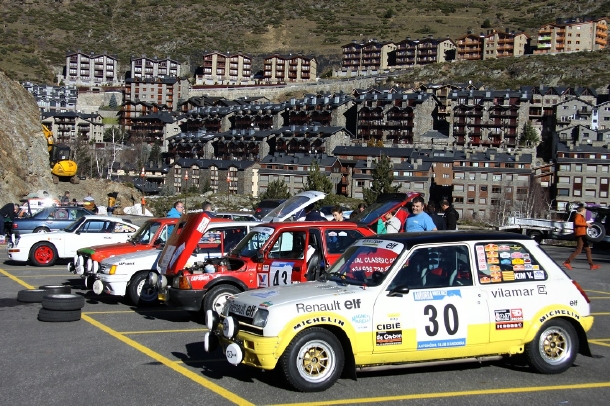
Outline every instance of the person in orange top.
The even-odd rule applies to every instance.
[[[576,249],[568,259],[563,264],[567,269],[572,270],[571,261],[582,252],[583,248],[584,248],[589,265],[591,270],[595,270],[600,268],[600,265],[594,264],[591,255],[591,249],[587,241],[585,240],[587,232],[587,228],[591,227],[591,224],[586,222],[585,215],[586,209],[584,206],[580,206],[577,210],[574,219],[574,233],[577,243]]]

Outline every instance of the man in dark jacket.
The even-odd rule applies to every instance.
[[[448,200],[444,199],[446,200],[442,200],[440,205],[444,212],[444,217],[447,230],[457,230],[457,222],[459,218],[459,214],[453,206],[449,204]]]
[[[305,221],[327,221],[327,220],[324,216],[323,217],[319,211],[314,209],[314,204],[311,204],[305,208]]]
[[[445,223],[445,219],[440,215],[437,212],[436,206],[434,202],[430,202],[428,203],[427,212],[428,214],[432,219],[435,225],[437,230],[446,230],[447,228]]]
[[[4,237],[5,233],[4,222],[6,216],[10,220],[11,224],[19,211],[19,205],[12,203],[8,203],[0,209],[0,236]]]

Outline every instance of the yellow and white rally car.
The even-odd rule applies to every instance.
[[[571,366],[578,352],[590,356],[586,333],[593,325],[588,296],[530,237],[509,233],[487,232],[430,232],[421,233],[391,234],[357,240],[319,281],[245,292],[229,299],[220,315],[210,311],[206,315],[206,323],[210,329],[204,340],[206,350],[211,351],[220,344],[229,362],[236,365],[241,363],[268,370],[278,367],[292,386],[301,391],[321,391],[331,387],[344,371],[353,377],[358,370],[384,369],[419,365],[492,360],[523,353],[532,367],[542,373],[561,373]]]

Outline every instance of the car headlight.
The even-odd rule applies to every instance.
[[[112,265],[109,270],[108,274],[110,275],[114,275],[116,273],[118,266],[116,265]]]
[[[265,309],[261,309],[259,308],[255,313],[252,323],[255,326],[263,328],[266,326],[269,313],[269,311]]]
[[[93,261],[92,265],[92,269],[93,273],[97,273],[99,269],[99,263],[97,261]]]
[[[93,263],[92,259],[90,258],[88,258],[86,264],[86,268],[87,272],[91,272],[92,271]]]

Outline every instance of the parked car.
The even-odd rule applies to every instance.
[[[232,220],[237,221],[260,221],[260,219],[255,216],[254,212],[244,211],[225,211],[221,212],[215,212],[215,216],[218,218],[223,218]]]
[[[39,233],[57,231],[64,229],[78,219],[85,215],[91,215],[95,214],[82,207],[72,206],[52,206],[41,208],[36,212],[30,216],[24,213],[23,217],[16,217],[13,222],[12,227],[13,234],[20,234]]]
[[[286,200],[284,199],[264,199],[259,202],[255,208],[254,212],[254,216],[259,220],[266,216],[269,212],[278,206]]]
[[[94,293],[99,294],[105,293],[110,295],[127,296],[136,306],[149,304],[157,300],[157,286],[146,283],[150,271],[157,272],[157,260],[162,249],[149,249],[149,250],[108,257],[102,261],[96,273],[89,278],[95,279],[92,285]],[[242,222],[230,221],[211,221],[209,227],[199,239],[197,246],[193,249],[184,267],[191,268],[197,263],[202,263],[211,258],[219,258],[225,256],[258,222]]]
[[[174,227],[178,222],[178,218],[171,218],[166,217],[149,219],[125,242],[79,248],[73,262],[68,265],[68,271],[80,275],[85,281],[85,286],[89,289],[93,287],[94,280],[93,276],[99,269],[100,263],[103,259],[117,255],[124,255],[135,252],[157,248],[166,242]]]
[[[239,242],[226,258],[213,259],[186,267],[185,263],[189,258],[203,231],[197,229],[203,217],[189,217],[181,235],[172,235],[159,260],[160,277],[155,281],[156,275],[152,275],[151,283],[157,283],[160,298],[172,307],[195,312],[221,308],[227,297],[246,290],[315,280],[323,269],[334,262],[349,245],[358,238],[375,234],[371,229],[363,225],[347,222],[282,222],[304,207],[324,197],[324,193],[312,191],[300,193],[280,205],[268,214],[276,221],[254,227],[246,237]],[[177,247],[185,247],[179,255],[173,255]]]
[[[209,352],[221,343],[228,362],[237,365],[241,363],[265,370],[279,369],[292,387],[303,392],[322,391],[331,387],[341,375],[354,376],[357,371],[375,370],[384,367],[431,366],[447,363],[495,360],[522,353],[533,369],[541,373],[554,374],[563,372],[573,364],[578,352],[591,356],[586,335],[593,323],[588,297],[581,287],[573,280],[529,237],[512,233],[486,232],[427,232],[384,235],[361,239],[353,243],[318,282],[283,286],[242,293],[228,298],[220,314],[209,311],[205,322],[212,331],[204,336],[204,347]]]
[[[75,221],[63,230],[46,233],[35,233],[22,235],[14,238],[7,246],[8,259],[19,262],[29,262],[37,266],[52,266],[60,258],[73,258],[79,248],[105,243],[124,242],[137,231],[138,227],[129,220],[125,220],[118,217],[113,217],[93,215],[86,215]]]

